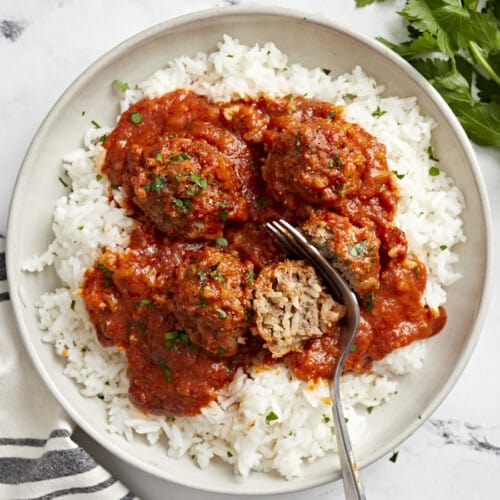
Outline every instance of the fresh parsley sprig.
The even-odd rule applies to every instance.
[[[446,101],[462,124],[470,139],[479,144],[500,147],[500,0],[490,0],[481,8],[478,0],[406,0],[406,4],[400,14],[408,23],[408,40],[401,43],[394,43],[379,36],[380,41],[411,63],[438,91]],[[358,7],[367,5],[375,0],[355,0]]]

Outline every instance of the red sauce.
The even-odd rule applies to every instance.
[[[142,411],[167,415],[193,415],[217,396],[217,391],[231,381],[237,369],[273,361],[259,338],[250,334],[252,323],[251,300],[253,281],[262,267],[286,258],[261,223],[280,217],[300,225],[315,209],[324,208],[349,218],[352,224],[374,228],[380,241],[380,287],[371,296],[363,298],[362,320],[354,351],[349,355],[346,370],[364,371],[394,349],[439,332],[447,317],[442,309],[436,314],[420,304],[427,276],[424,265],[406,254],[406,239],[393,223],[398,194],[385,160],[385,148],[360,127],[343,121],[341,108],[301,98],[260,99],[217,104],[180,89],[157,99],[145,99],[126,111],[104,144],[107,154],[103,170],[114,184],[125,188],[136,223],[126,252],[106,251],[86,274],[82,294],[99,340],[104,346],[116,346],[128,355],[129,399]],[[338,352],[336,334],[330,333],[307,342],[302,351],[285,355],[284,361],[297,377],[306,381],[331,376]]]

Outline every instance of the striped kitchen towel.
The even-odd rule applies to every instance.
[[[136,498],[125,486],[114,478],[71,439],[74,424],[50,393],[32,366],[17,331],[8,295],[5,264],[5,240],[0,237],[0,499],[88,499],[107,500]]]

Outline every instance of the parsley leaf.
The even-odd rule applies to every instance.
[[[408,39],[400,43],[395,43],[379,37],[378,40],[407,60],[436,88],[455,114],[471,140],[482,145],[500,147],[500,9],[498,0],[487,2],[485,6],[474,0],[460,1],[442,0],[407,0],[403,9],[399,14],[408,22]],[[373,3],[374,0],[355,0],[358,7]]]
[[[126,92],[129,88],[129,87],[128,83],[115,79],[112,83],[116,90],[117,90],[122,93]]]
[[[349,254],[353,257],[361,257],[366,255],[365,252],[365,248],[367,244],[367,240],[363,240],[359,242],[358,242],[354,245],[350,247],[349,248]]]
[[[277,420],[279,417],[272,411],[267,415],[265,420],[267,424],[271,422],[272,421]]]
[[[166,178],[162,175],[156,175],[150,183],[145,184],[144,187],[143,187],[145,191],[154,192],[161,192],[164,187],[166,183]]]

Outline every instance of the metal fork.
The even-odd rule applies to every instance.
[[[344,364],[353,344],[359,327],[360,317],[359,303],[354,293],[339,272],[327,261],[316,247],[296,228],[281,218],[280,220],[264,224],[275,237],[278,243],[287,253],[302,257],[311,263],[321,276],[332,294],[343,303],[346,308],[346,318],[340,332],[339,341],[340,353],[336,363],[332,382],[330,386],[331,397],[333,404],[333,413],[336,437],[346,500],[365,500],[365,497],[357,464],[355,460],[341,404],[339,384]]]

